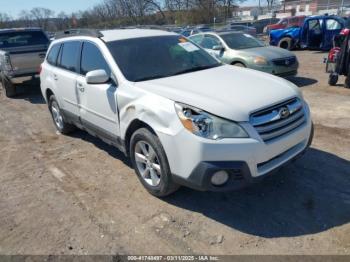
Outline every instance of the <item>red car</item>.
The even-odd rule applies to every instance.
[[[288,28],[288,27],[292,27],[296,26],[297,27],[301,27],[306,17],[307,16],[290,16],[292,17],[288,17],[280,19],[278,23],[266,26],[264,30],[265,34],[266,32],[268,35],[271,30]]]

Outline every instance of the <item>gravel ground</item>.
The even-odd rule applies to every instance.
[[[198,192],[184,188],[168,198],[161,200],[153,197],[144,190],[130,166],[129,161],[116,149],[107,145],[84,132],[79,131],[70,136],[57,135],[38,88],[26,92],[15,99],[8,99],[0,95],[0,254],[199,254],[350,254],[350,90],[342,87],[328,87],[327,79],[322,62],[325,53],[305,51],[296,51],[301,64],[299,76],[289,79],[300,87],[311,107],[315,124],[315,137],[313,145],[306,155],[293,164],[285,167],[276,175],[269,177],[261,183],[241,191],[225,193]]]

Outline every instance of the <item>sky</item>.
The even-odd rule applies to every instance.
[[[70,13],[81,10],[85,10],[93,6],[98,3],[102,2],[102,0],[0,0],[0,12],[6,13],[12,17],[17,17],[22,10],[29,10],[35,7],[43,7],[48,8],[55,11],[56,14],[62,11]],[[247,0],[243,5],[245,6],[249,5],[257,5],[258,0]],[[266,2],[266,0],[261,0],[261,2]]]
[[[51,9],[57,13],[63,11],[69,13],[71,13],[75,11],[84,10],[88,9],[96,4],[101,2],[101,0],[0,0],[0,12],[6,13],[13,17],[17,17],[19,13],[23,10],[29,10],[35,7],[43,7]]]

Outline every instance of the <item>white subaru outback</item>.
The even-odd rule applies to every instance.
[[[237,189],[260,179],[303,153],[312,141],[313,131],[309,108],[297,87],[286,80],[267,74],[252,70],[224,65],[193,43],[176,34],[163,31],[134,29],[102,31],[84,30],[67,31],[51,44],[41,72],[41,89],[50,109],[56,128],[65,135],[77,127],[117,147],[130,157],[140,181],[151,194],[160,197],[168,195],[182,185],[201,190],[220,191]]]

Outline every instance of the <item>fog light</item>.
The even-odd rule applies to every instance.
[[[229,176],[227,172],[225,171],[219,171],[215,173],[214,173],[212,177],[211,178],[211,183],[216,186],[221,186],[227,182],[229,178]]]

